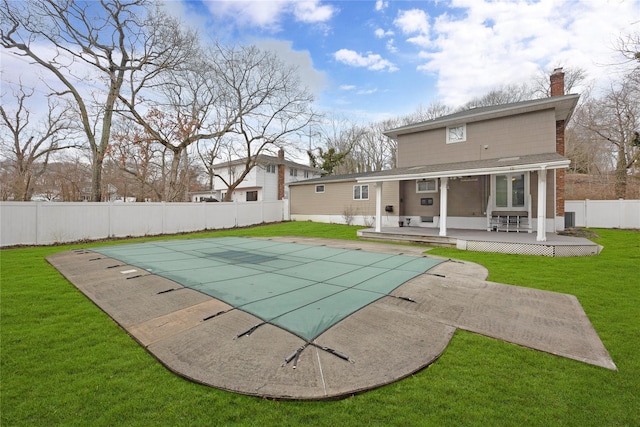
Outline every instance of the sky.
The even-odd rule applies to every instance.
[[[516,0],[512,1],[462,0],[404,1],[380,0],[353,0],[349,1],[303,0],[163,0],[169,12],[180,17],[187,26],[197,29],[203,40],[225,43],[253,44],[276,52],[283,61],[298,67],[302,81],[315,95],[314,110],[362,124],[407,115],[438,101],[454,108],[502,86],[526,83],[559,67],[585,69],[590,84],[601,90],[605,89],[632,65],[621,66],[622,56],[614,49],[620,36],[640,33],[640,0]],[[39,79],[47,74],[25,60],[0,49],[3,103],[20,81],[31,87],[39,85]],[[586,87],[576,87],[575,92],[583,92]]]
[[[284,61],[298,66],[303,80],[315,95],[317,109],[336,113],[355,121],[369,122],[409,114],[436,101],[457,107],[500,86],[525,83],[557,67],[583,68],[596,87],[605,88],[610,84],[611,77],[620,71],[621,56],[614,48],[620,35],[640,32],[640,0],[591,0],[487,1],[483,0],[387,1],[320,1],[270,0],[256,1],[166,0],[167,7],[199,31],[203,37],[230,43],[245,43],[276,51]]]

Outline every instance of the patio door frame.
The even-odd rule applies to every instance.
[[[492,208],[495,210],[509,210],[514,211],[523,210],[529,212],[531,206],[529,205],[530,195],[530,170],[521,172],[503,173],[491,174],[491,188],[490,192],[492,200],[491,201]],[[524,206],[513,206],[513,196],[512,178],[517,175],[524,175]],[[507,176],[507,206],[497,206],[496,201],[497,201],[496,180],[497,176]]]

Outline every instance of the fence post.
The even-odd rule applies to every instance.
[[[42,227],[41,224],[41,219],[42,215],[41,211],[42,207],[41,206],[42,202],[37,200],[36,205],[36,211],[35,240],[35,244],[37,245],[41,244],[40,233]]]
[[[618,213],[617,218],[618,222],[617,227],[619,228],[623,228],[624,220],[623,222],[624,210],[624,199],[620,198],[618,200]]]
[[[585,228],[588,228],[589,226],[589,220],[588,216],[589,210],[589,199],[585,199],[584,204],[584,218]]]

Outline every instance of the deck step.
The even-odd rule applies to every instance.
[[[457,244],[457,239],[449,237],[414,234],[388,233],[377,233],[373,231],[365,230],[358,230],[358,237],[365,239],[382,240],[400,242],[406,242],[426,244],[433,246],[450,247],[455,248]]]

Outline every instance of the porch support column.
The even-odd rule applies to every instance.
[[[382,224],[382,190],[383,182],[375,182],[376,192],[376,207],[375,228],[375,232],[381,232]]]
[[[537,232],[536,241],[546,241],[546,201],[547,197],[546,186],[547,179],[546,181],[547,172],[546,167],[543,166],[538,172],[538,189],[537,212]]]
[[[440,225],[439,236],[447,236],[447,203],[448,195],[447,197],[448,187],[448,177],[444,177],[439,179],[441,184],[440,189]]]

